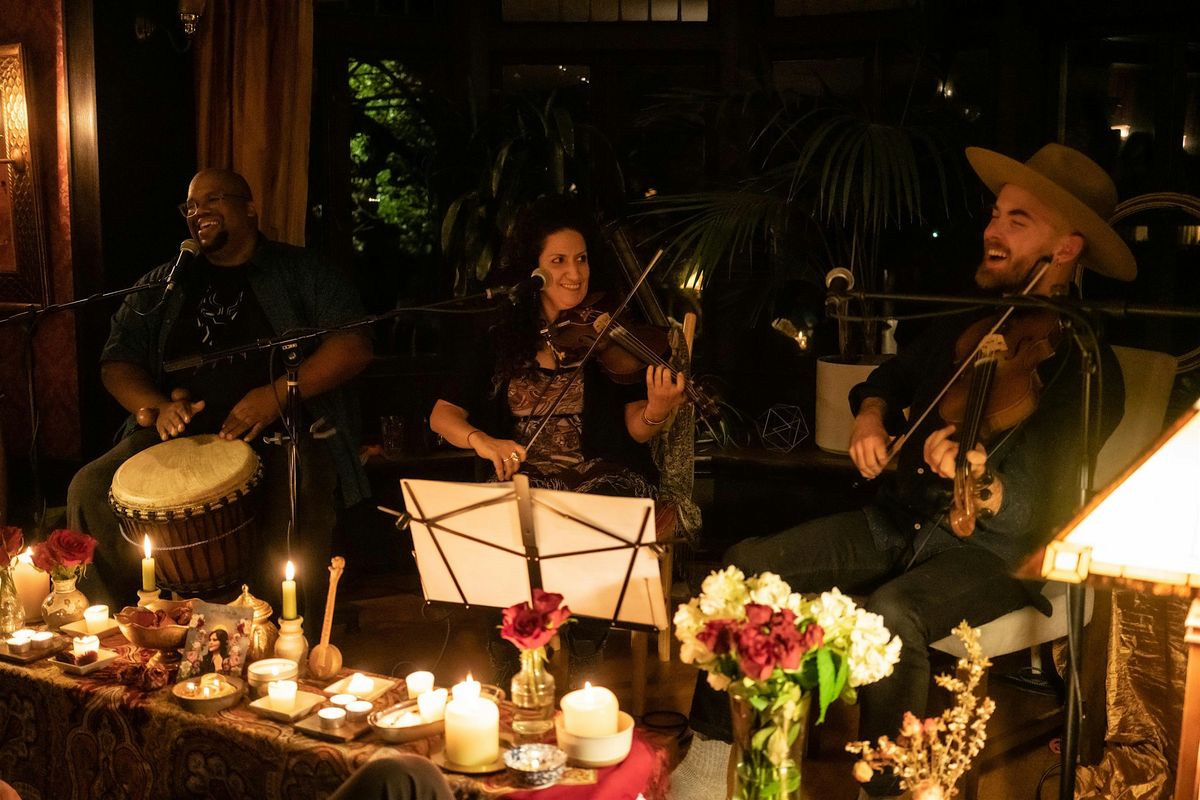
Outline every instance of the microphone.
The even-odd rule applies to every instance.
[[[180,251],[175,261],[172,265],[167,275],[165,288],[160,302],[164,302],[175,288],[176,284],[176,275],[181,269],[186,270],[186,266],[199,254],[200,247],[197,241],[193,239],[187,239],[180,244]]]
[[[551,277],[549,271],[540,266],[531,273],[529,278],[509,286],[492,287],[485,292],[486,299],[494,299],[501,296],[506,296],[513,304],[523,295],[532,294],[542,289],[551,282]]]

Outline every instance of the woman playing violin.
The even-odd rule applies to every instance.
[[[581,306],[593,287],[590,257],[597,232],[589,214],[569,197],[552,196],[539,199],[521,212],[503,249],[498,279],[512,283],[540,269],[549,277],[541,291],[517,297],[492,330],[494,351],[438,400],[430,416],[430,427],[456,447],[472,449],[492,466],[496,480],[509,480],[518,470],[528,475],[535,486],[611,495],[655,496],[657,475],[646,443],[663,429],[672,411],[684,401],[684,378],[659,365],[645,368],[645,381],[626,386],[614,382],[591,360],[546,422],[545,416],[573,372],[573,365],[561,363],[561,349],[552,346],[547,330],[560,316]],[[527,446],[533,433],[545,422],[545,426],[532,446]]]

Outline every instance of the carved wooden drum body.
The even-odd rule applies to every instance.
[[[169,440],[138,453],[121,465],[115,473],[109,495],[110,505],[119,518],[126,539],[140,548],[145,534],[153,542],[156,571],[160,585],[186,595],[200,595],[241,582],[252,565],[257,532],[255,520],[257,489],[262,479],[262,463],[251,447],[241,440],[225,441],[214,435],[200,435]]]

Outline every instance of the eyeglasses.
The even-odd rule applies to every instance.
[[[198,202],[193,200],[189,200],[178,205],[177,208],[183,217],[188,218],[196,216],[201,208],[206,208],[214,204],[230,198],[249,200],[250,198],[242,195],[230,193],[220,193],[207,196],[202,200]]]

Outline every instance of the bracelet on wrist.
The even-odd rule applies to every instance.
[[[480,429],[476,428],[467,434],[466,443],[466,447],[469,449],[473,449],[471,442],[471,437],[476,434],[480,434],[484,432]]]
[[[648,426],[653,427],[661,426],[666,422],[668,417],[665,417],[659,420],[652,420],[647,417],[645,409],[645,406],[643,406],[640,413],[641,421]]]

